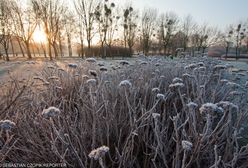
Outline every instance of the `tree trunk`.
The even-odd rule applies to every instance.
[[[14,57],[15,56],[15,52],[13,42],[12,38],[10,41],[12,52],[12,56]]]
[[[25,41],[25,44],[26,46],[28,59],[31,59],[32,57],[30,49],[30,43],[27,41]]]
[[[69,57],[72,57],[72,50],[71,39],[69,33],[67,33],[67,36],[68,48]]]
[[[25,53],[24,52],[19,38],[17,38],[17,41],[19,45],[21,52],[23,56],[24,57],[25,57]]]
[[[52,53],[51,44],[52,46],[51,41],[49,38],[48,43],[48,54],[51,61],[53,60],[52,55]]]
[[[59,37],[58,41],[59,39],[59,44],[60,56],[63,57],[64,56],[63,51],[62,41],[61,37],[61,33],[59,33]]]

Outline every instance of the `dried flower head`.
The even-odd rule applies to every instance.
[[[123,65],[127,65],[131,64],[127,61],[124,60],[119,62],[121,63],[119,64]]]
[[[101,66],[100,71],[106,71],[104,72],[108,71],[108,69],[104,67],[102,67]]]
[[[173,79],[172,83],[182,83],[184,81],[180,78],[177,77]]]
[[[109,151],[109,147],[105,146],[102,146],[98,148],[91,151],[89,155],[88,154],[89,157],[94,159],[97,160],[101,158]]]
[[[94,70],[89,70],[89,74],[95,77],[97,76],[97,72]]]
[[[193,102],[189,102],[187,105],[188,108],[193,109],[197,108],[199,106],[197,104]]]
[[[171,90],[180,89],[178,88],[183,88],[184,86],[184,84],[182,83],[177,82],[179,83],[170,84],[169,87]]]
[[[60,115],[61,111],[57,108],[52,106],[53,107],[50,107],[46,109],[45,109],[42,111],[42,115],[44,118],[49,119]]]
[[[16,124],[13,122],[9,120],[1,120],[0,123],[0,128],[3,130],[9,130],[13,128]]]
[[[120,82],[119,87],[132,87],[132,85],[130,81],[128,80],[124,80]]]
[[[152,117],[155,119],[158,119],[161,115],[158,113],[152,113]]]
[[[156,96],[158,98],[156,99],[163,100],[165,99],[165,95],[163,94],[158,93]]]
[[[159,88],[154,88],[153,87],[152,92],[158,93],[160,90]]]
[[[182,148],[187,151],[191,151],[193,146],[193,144],[191,142],[184,140],[182,142]]]
[[[86,82],[87,84],[92,85],[96,85],[97,81],[94,79],[88,79]]]
[[[217,113],[220,112],[221,112],[222,114],[223,110],[222,108],[217,106],[216,104],[210,103],[206,103],[202,105],[200,109],[199,109],[201,114],[206,114],[204,113],[214,115],[217,111]]]
[[[86,61],[91,63],[95,63],[96,61],[96,59],[94,58],[87,58]]]
[[[76,64],[70,63],[67,65],[71,68],[77,68],[79,66]]]
[[[213,67],[215,68],[214,69],[215,71],[222,70],[226,69],[226,65],[217,65]]]
[[[190,64],[186,66],[183,68],[187,70],[188,69],[193,69],[197,67],[197,65],[195,64]]]
[[[217,104],[225,109],[229,109],[230,108],[238,110],[239,108],[239,107],[231,102],[227,101],[222,101]]]

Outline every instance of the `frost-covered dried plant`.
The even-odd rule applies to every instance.
[[[61,111],[57,108],[52,106],[53,107],[50,107],[46,109],[43,110],[42,113],[41,113],[44,118],[48,119],[56,117],[60,115]]]

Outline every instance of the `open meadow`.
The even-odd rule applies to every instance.
[[[138,168],[163,167],[189,168],[194,167],[205,168],[209,167],[216,168],[222,167],[229,168],[239,167],[246,168],[248,163],[248,71],[232,63],[206,57],[191,57],[171,59],[157,56],[151,57],[142,56],[123,60],[108,60],[91,58],[83,59],[64,59],[53,61],[36,60],[32,61],[23,61],[1,62],[0,75],[0,129],[0,155],[1,163],[60,163],[69,167],[134,167]]]

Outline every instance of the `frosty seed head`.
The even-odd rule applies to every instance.
[[[109,147],[105,146],[102,146],[96,149],[92,150],[88,156],[92,159],[93,159],[97,160],[101,158],[109,151]]]
[[[130,81],[128,80],[124,80],[119,83],[119,87],[132,87],[132,85]]]
[[[76,64],[70,63],[69,62],[68,67],[73,68],[77,68],[79,66]]]
[[[88,79],[86,82],[87,84],[92,85],[96,85],[97,81],[94,79]]]
[[[87,58],[86,61],[91,63],[95,63],[96,61],[96,59],[94,58]]]
[[[158,88],[154,88],[153,87],[152,92],[156,93],[160,91],[160,89]]]
[[[188,108],[193,109],[197,108],[199,106],[197,104],[193,102],[189,102],[187,105]]]
[[[53,107],[50,107],[46,109],[45,109],[42,111],[42,115],[44,118],[49,119],[60,115],[61,111],[57,108],[52,106]]]
[[[213,67],[215,68],[214,69],[215,71],[222,70],[226,69],[226,65],[217,65]]]
[[[152,113],[152,117],[155,119],[158,119],[161,115],[158,113]]]
[[[208,114],[213,115],[217,112],[218,113],[222,113],[223,111],[223,109],[222,108],[217,106],[216,104],[210,103],[206,103],[202,105],[200,109],[199,109],[201,114]]]
[[[163,100],[165,99],[165,95],[163,94],[158,93],[156,96],[158,98],[156,99]]]
[[[184,81],[180,78],[177,77],[173,79],[172,83],[182,83]]]
[[[97,76],[97,72],[94,70],[89,70],[89,72],[88,70],[89,74],[95,77]]]
[[[104,67],[102,67],[101,66],[100,71],[104,71],[102,72],[106,71],[104,72],[108,71],[108,69]]]
[[[1,120],[0,123],[0,128],[3,130],[7,130],[7,131],[13,128],[16,124],[13,122],[9,120]]]
[[[229,108],[238,110],[239,108],[239,107],[231,102],[227,101],[222,101],[217,104],[225,109],[228,109]]]
[[[173,90],[181,88],[185,87],[184,86],[184,84],[179,82],[176,83],[168,85],[170,86],[168,87],[172,90]]]
[[[191,142],[184,140],[182,142],[182,148],[187,151],[191,151],[193,146],[193,144]]]

